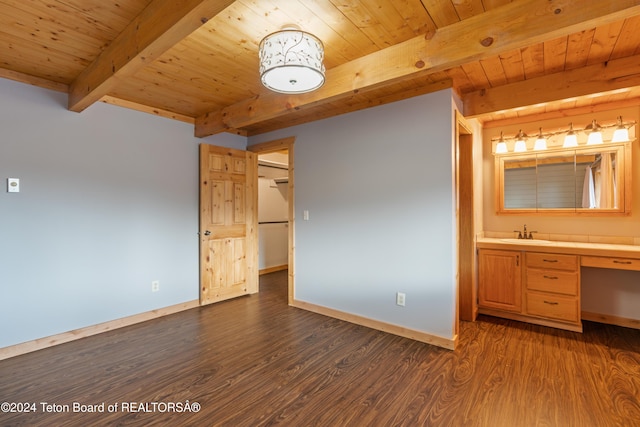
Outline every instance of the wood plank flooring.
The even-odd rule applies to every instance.
[[[286,306],[286,271],[261,276],[261,293],[181,313],[9,359],[0,362],[0,402],[35,403],[35,413],[0,413],[0,426],[81,426],[106,425],[141,426],[468,426],[514,427],[527,426],[597,427],[640,426],[640,331],[587,322],[582,334],[487,317],[473,323],[462,322],[459,348],[454,352]],[[200,404],[199,412],[175,412],[170,404],[187,402]],[[73,402],[84,405],[104,405],[104,412],[74,412]],[[42,402],[59,406],[63,413],[46,412]]]

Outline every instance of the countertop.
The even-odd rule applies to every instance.
[[[597,243],[577,242],[529,239],[514,239],[492,238],[483,237],[476,240],[476,248],[492,249],[517,250],[532,252],[538,252],[568,254],[591,256],[616,257],[635,259],[640,259],[640,245],[635,245],[613,244]]]

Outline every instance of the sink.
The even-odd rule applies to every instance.
[[[500,239],[500,240],[506,243],[525,244],[531,245],[531,244],[535,245],[536,244],[549,244],[550,242],[549,240],[535,239],[525,239],[509,238]]]

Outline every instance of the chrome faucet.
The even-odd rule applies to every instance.
[[[526,224],[524,224],[523,231],[518,230],[514,230],[514,232],[518,232],[518,239],[533,239],[533,237],[532,233],[536,232],[537,234],[537,231],[529,231],[529,234],[527,234],[527,228]]]

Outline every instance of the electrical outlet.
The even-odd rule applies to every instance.
[[[401,292],[397,292],[396,297],[396,304],[399,306],[405,306],[406,294]]]
[[[17,178],[8,178],[7,181],[7,191],[11,193],[16,193],[20,192],[19,183],[19,179]]]
[[[159,281],[155,280],[157,281],[152,281],[151,286],[152,293],[153,292],[158,292],[160,290],[159,287]]]

